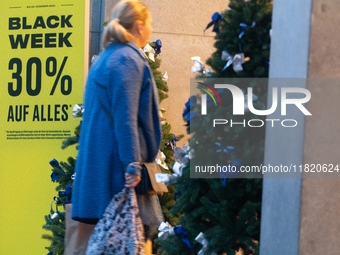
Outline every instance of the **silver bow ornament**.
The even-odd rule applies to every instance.
[[[185,152],[189,153],[187,154],[189,159],[192,159],[194,156],[194,149],[190,149],[190,146],[188,146],[185,144],[184,143],[183,148],[184,154]]]
[[[163,184],[168,185],[175,182],[178,178],[182,176],[182,173],[183,169],[191,158],[193,157],[193,150],[190,150],[190,147],[184,144],[182,148],[176,147],[174,151],[174,156],[176,160],[172,168],[174,173],[172,174],[159,173],[155,174],[155,175],[156,182],[165,183]]]
[[[211,77],[211,71],[208,67],[207,69],[204,70],[206,71],[204,71],[207,77]]]
[[[166,82],[168,79],[168,74],[166,70],[162,77],[162,79]]]
[[[177,162],[175,162],[173,166],[173,170],[174,172],[173,174],[157,173],[155,174],[155,178],[156,182],[162,183],[166,185],[168,185],[175,182],[178,178],[182,176],[182,170],[185,165],[186,164],[181,164]]]
[[[162,222],[159,227],[158,229],[160,232],[158,234],[158,238],[162,239],[166,239],[169,234],[171,235],[174,234],[174,231],[172,226],[167,222]]]
[[[200,232],[195,239],[195,241],[196,241],[203,245],[203,248],[196,254],[200,255],[204,255],[204,252],[209,249],[208,248],[209,243],[202,232]],[[213,252],[209,255],[218,255],[214,252]]]
[[[84,109],[83,105],[79,106],[80,105],[76,104],[73,109],[73,114],[71,115],[75,118],[74,119],[77,117],[81,117],[84,111]]]
[[[222,54],[221,59],[225,61],[228,61],[222,70],[222,72],[226,69],[232,64],[233,64],[233,68],[235,72],[238,72],[243,70],[242,64],[245,62],[250,60],[250,57],[244,58],[244,53],[241,53],[237,54],[233,57],[226,51],[222,51]]]
[[[159,150],[159,151],[155,160],[157,164],[158,164],[165,169],[169,170],[168,169],[168,167],[166,163],[165,164],[166,155],[165,157],[164,153]]]
[[[185,144],[184,143],[183,148],[176,147],[174,151],[174,156],[176,160],[177,161],[183,164],[186,164],[189,160],[193,158],[193,150],[190,150],[190,146],[188,146]]]
[[[191,60],[194,61],[194,65],[191,68],[191,72],[199,72],[204,74],[208,77],[210,77],[211,73],[211,70],[209,69],[205,69],[205,67],[203,63],[201,61],[200,57],[196,56],[197,57],[192,57]]]
[[[145,55],[145,56],[154,62],[155,62],[154,55],[154,49],[148,44],[144,47],[143,51]],[[145,53],[148,52],[149,54],[149,55],[148,57]]]

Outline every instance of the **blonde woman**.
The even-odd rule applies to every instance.
[[[159,115],[159,102],[158,93],[152,73],[144,54],[141,50],[148,42],[152,29],[151,24],[152,20],[150,12],[144,4],[136,0],[124,0],[117,3],[112,12],[112,19],[105,29],[102,42],[104,50],[96,59],[90,69],[86,86],[85,105],[79,144],[79,152],[76,165],[76,178],[74,184],[72,202],[72,218],[83,223],[96,224],[101,217],[112,198],[116,194],[124,187],[133,188],[140,182],[141,166],[134,162],[152,162],[155,158],[160,147],[162,136]],[[157,195],[138,195],[137,199],[147,241],[146,254],[151,254],[151,239],[163,218]]]

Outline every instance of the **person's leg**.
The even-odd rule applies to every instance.
[[[65,218],[66,222],[65,241],[65,255],[81,255],[85,254],[89,239],[92,233],[92,232],[96,225],[87,224],[71,219],[71,213],[72,205],[70,204],[66,204],[65,207]]]
[[[145,238],[145,249],[146,255],[152,255],[152,240],[154,236],[157,229],[157,226],[143,225],[144,226]]]
[[[145,254],[148,255],[152,255],[152,241],[149,239],[148,239],[145,244]]]

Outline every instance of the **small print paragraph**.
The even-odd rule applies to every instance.
[[[71,136],[71,130],[31,130],[33,131],[27,130],[18,131],[16,130],[8,130],[10,131],[5,131],[7,136],[7,140],[17,140],[34,139],[38,140],[55,139],[65,139],[70,136]]]

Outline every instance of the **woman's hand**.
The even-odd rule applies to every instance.
[[[131,174],[125,173],[125,180],[126,178],[125,186],[123,187],[128,188],[132,188],[136,187],[141,180],[141,177],[137,175],[133,175]]]

